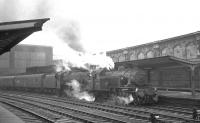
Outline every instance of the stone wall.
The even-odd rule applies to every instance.
[[[169,55],[184,59],[194,60],[200,58],[200,54],[199,50],[200,44],[200,32],[194,32],[196,33],[192,33],[175,37],[163,40],[136,46],[110,51],[106,52],[108,53],[106,54],[112,58],[114,62],[119,62],[133,60],[149,58],[150,58]]]
[[[53,63],[53,48],[48,46],[27,45],[23,44],[25,45],[19,44],[21,45],[17,45],[10,50],[12,51],[3,54],[3,55],[0,56],[0,75],[6,75],[22,73],[26,72],[26,68],[30,67],[39,66],[45,66],[52,65]]]

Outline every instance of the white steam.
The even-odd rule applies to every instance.
[[[132,95],[127,96],[129,97],[121,97],[119,96],[117,97],[118,101],[119,104],[123,104],[127,105],[131,103],[131,101],[132,103],[134,99]]]
[[[106,68],[110,69],[114,67],[114,64],[111,58],[107,58],[105,54],[99,54],[93,55],[88,53],[86,49],[82,45],[84,41],[81,40],[80,26],[78,22],[68,18],[68,17],[65,5],[63,5],[67,3],[65,1],[47,0],[36,0],[32,1],[28,0],[0,0],[0,21],[9,21],[40,18],[45,18],[49,17],[50,21],[46,22],[43,27],[42,31],[34,33],[23,41],[21,42],[25,44],[41,45],[52,46],[53,48],[54,59],[63,59],[63,64],[68,71],[70,66],[76,67],[80,67],[88,69],[89,65],[94,65],[98,68]],[[59,71],[62,70],[61,65],[57,64],[58,68],[55,70]]]
[[[70,70],[69,68],[72,67],[79,67],[90,70],[89,66],[91,65],[95,65],[96,67],[96,69],[103,68],[111,69],[114,68],[114,63],[110,57],[106,56],[106,54],[104,53],[98,53],[94,54],[86,52],[87,51],[83,52],[72,49],[66,41],[58,35],[59,30],[55,29],[54,31],[52,28],[48,29],[47,28],[48,25],[44,25],[44,27],[43,31],[39,32],[33,34],[24,41],[31,43],[32,42],[40,42],[41,45],[48,45],[44,42],[41,41],[48,41],[51,45],[53,48],[54,55],[54,59],[59,59],[63,60],[62,63],[55,64],[58,66],[57,71],[61,71],[60,66],[65,66],[65,69]],[[78,44],[76,48],[80,47],[78,46]]]
[[[73,80],[69,83],[65,83],[69,86],[72,87],[72,91],[66,90],[65,93],[66,91],[67,95],[69,95],[81,100],[91,101],[95,101],[95,97],[87,92],[85,91],[81,91],[80,83],[76,80]]]

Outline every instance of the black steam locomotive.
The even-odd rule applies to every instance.
[[[121,97],[125,97],[127,98],[131,96],[132,96],[133,100],[131,102],[136,105],[145,104],[150,104],[158,102],[158,96],[156,92],[156,89],[146,82],[146,73],[142,70],[138,68],[133,68],[131,69],[123,69],[115,71],[108,71],[104,70],[99,73],[96,78],[96,83],[94,80],[95,86],[94,85],[96,93],[99,89],[102,95],[102,91],[106,91],[110,95],[108,96],[113,95]]]

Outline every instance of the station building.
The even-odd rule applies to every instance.
[[[29,45],[19,44],[21,45],[17,45],[10,50],[10,52],[7,52],[1,55],[0,58],[0,73],[1,75],[8,74],[15,74],[22,73],[26,72],[26,68],[31,67],[41,66],[45,66],[52,65],[53,61],[53,48],[51,47],[45,46]]]
[[[177,89],[190,90],[192,87],[192,91],[200,89],[200,71],[199,67],[200,59],[200,31],[191,33],[162,40],[156,41],[150,43],[134,46],[116,50],[110,51],[107,52],[107,56],[111,57],[115,63],[115,67],[123,66],[128,68],[135,67],[139,67],[147,71],[147,81],[155,87],[169,89]]]
[[[111,51],[108,51],[107,54],[109,56],[113,59],[114,62],[119,62],[133,60],[143,59],[156,57],[163,56],[168,56],[166,55],[177,57],[182,59],[195,60],[199,60],[200,56],[199,50],[200,42],[200,31],[199,31],[197,32],[196,32],[188,34],[175,37],[162,40],[149,43],[135,46],[125,48]]]

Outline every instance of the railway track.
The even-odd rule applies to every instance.
[[[168,111],[169,112],[173,112],[181,114],[183,114],[190,117],[191,115],[192,117],[192,109],[190,108],[179,107],[175,106],[163,105],[155,105],[153,106],[145,106],[145,107],[154,109]]]
[[[32,119],[27,121],[28,118],[29,120],[29,117],[23,117],[22,119],[28,123],[33,121],[31,120],[34,120],[33,122],[36,123],[34,122],[42,121],[42,123],[60,123],[62,121],[67,121],[74,122],[74,120],[69,118],[67,118],[61,115],[53,113],[47,110],[41,109],[40,107],[36,107],[36,106],[25,103],[12,100],[4,98],[3,100],[1,97],[0,101],[5,104],[11,106],[9,107],[13,107],[17,109],[18,115],[19,117],[23,115],[23,114],[26,115],[30,114],[36,118],[37,120]]]
[[[0,101],[12,103],[17,104],[18,106],[21,104],[27,106],[26,108],[28,108],[32,106],[39,108],[39,109],[36,110],[42,109],[43,110],[48,110],[50,114],[51,113],[53,112],[57,114],[61,114],[64,116],[72,117],[73,119],[77,119],[82,121],[83,122],[98,123],[102,123],[106,122],[106,123],[110,122],[119,123],[117,122],[124,123],[138,123],[147,122],[143,120],[139,120],[125,116],[120,115],[92,109],[86,107],[69,104],[53,101],[36,98],[28,97],[24,97],[20,95],[13,95],[13,96],[4,94],[0,96],[1,98],[1,100]]]
[[[161,116],[160,121],[171,121],[175,120],[179,121],[179,120],[183,121],[188,122],[192,120],[191,117],[191,112],[186,112],[189,114],[186,114],[183,112],[175,110],[169,109],[170,110],[165,109],[164,111],[162,107],[160,110],[157,106],[157,108],[153,107],[154,108],[148,107],[138,107],[140,106],[129,107],[117,106],[104,104],[98,103],[93,103],[85,102],[77,100],[76,101],[72,100],[62,100],[64,99],[54,97],[53,100],[52,98],[48,98],[48,99],[56,101],[67,103],[69,103],[82,106],[89,107],[89,108],[93,108],[110,112],[113,112],[118,114],[122,114],[138,118],[140,118],[148,120],[149,118],[150,113],[158,114]],[[44,98],[47,99],[46,95]],[[41,96],[40,98],[42,98]],[[54,99],[55,98],[57,99]]]
[[[1,107],[2,106],[14,114],[20,118],[26,123],[45,123],[45,121],[44,120],[39,118],[34,115],[31,114],[18,109],[19,108],[12,107],[14,106],[9,105],[6,103],[0,103]]]
[[[135,107],[137,106],[131,107],[115,106],[111,105],[96,103],[91,103],[75,100],[77,101],[71,100],[65,100],[61,98],[55,97],[44,96],[38,95],[31,95],[31,99],[32,97],[35,101],[36,100],[39,98],[43,100],[50,101],[55,101],[52,103],[61,103],[58,105],[69,104],[76,105],[78,106],[90,108],[112,113],[114,113],[120,115],[124,115],[130,117],[132,117],[138,120],[139,119],[145,119],[145,122],[149,122],[148,121],[150,114],[151,113],[158,114],[160,117],[158,121],[161,122],[195,122],[195,121],[191,119],[191,112],[187,112],[188,114],[183,113],[185,112],[178,112],[182,110],[179,109],[179,111],[177,110],[172,110],[172,109],[169,111],[163,110],[163,106],[160,110],[158,107],[154,106],[152,107],[154,108],[148,107]],[[24,96],[26,95],[25,93]]]

